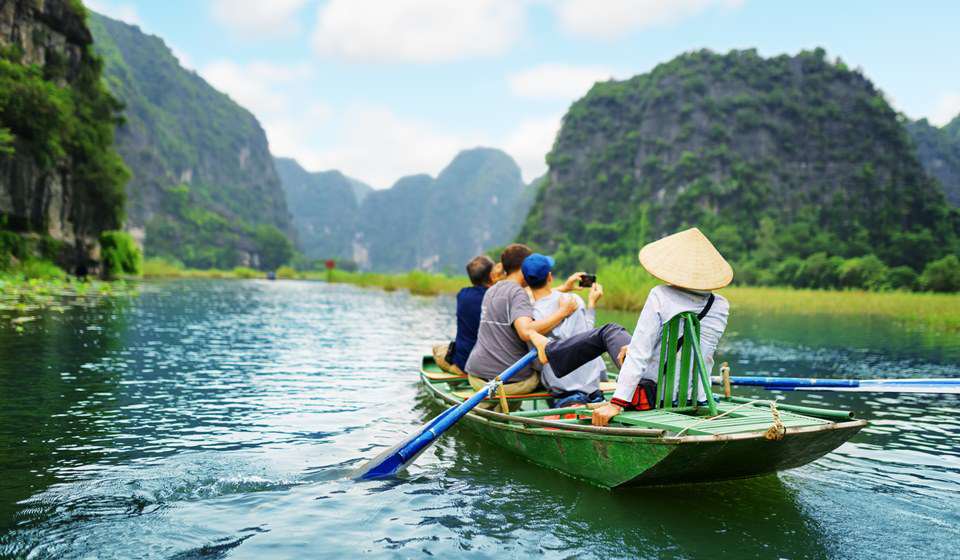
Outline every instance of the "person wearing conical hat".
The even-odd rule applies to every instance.
[[[553,341],[541,336],[532,337],[531,341],[537,349],[541,362],[550,364],[555,376],[561,377],[606,352],[621,369],[613,399],[592,411],[593,424],[603,426],[623,410],[643,410],[651,408],[655,397],[663,325],[679,313],[689,311],[697,312],[701,324],[700,343],[707,371],[711,370],[714,362],[713,354],[725,329],[729,312],[729,303],[723,296],[711,293],[731,283],[733,276],[733,269],[701,231],[695,227],[649,243],[639,253],[640,263],[652,276],[666,283],[651,289],[639,317],[633,336],[623,343],[622,327],[608,325],[576,337]],[[706,400],[704,388],[700,387],[697,399],[702,402]]]

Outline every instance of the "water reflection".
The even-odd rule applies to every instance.
[[[423,455],[405,478],[360,484],[344,478],[354,466],[392,444],[437,411],[418,391],[414,379],[420,355],[428,345],[453,333],[452,297],[428,298],[307,282],[190,282],[150,284],[129,308],[69,312],[26,338],[0,330],[0,493],[0,527],[11,530],[0,538],[0,557],[178,557],[280,558],[361,553],[384,557],[424,555],[590,557],[878,557],[923,551],[933,555],[951,555],[960,520],[953,498],[960,489],[960,423],[957,397],[883,396],[860,394],[783,394],[792,401],[853,410],[873,425],[834,453],[809,466],[775,477],[691,487],[607,492],[535,466],[459,427]],[[851,371],[873,376],[876,368],[927,376],[943,374],[956,364],[955,346],[900,333],[908,342],[889,342],[896,333],[824,330],[819,341],[807,318],[780,320],[739,316],[720,351],[739,373]]]
[[[58,470],[82,467],[95,461],[116,421],[119,371],[103,358],[122,345],[118,335],[124,328],[124,302],[99,300],[88,306],[67,308],[63,313],[46,313],[28,325],[22,334],[9,327],[0,329],[0,476],[0,535],[9,528],[19,501],[56,480]]]

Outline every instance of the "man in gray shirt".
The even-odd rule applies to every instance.
[[[534,307],[525,289],[526,284],[521,270],[523,260],[533,252],[523,244],[511,244],[501,254],[501,261],[506,277],[486,291],[483,299],[477,341],[465,365],[465,369],[472,387],[476,390],[482,389],[486,382],[494,378],[515,363],[528,352],[528,344],[531,337],[551,330],[579,307],[572,298],[564,297],[558,304],[558,309],[548,317],[534,321]],[[529,366],[516,374],[503,388],[506,395],[529,393],[536,389],[539,384],[539,375]],[[561,290],[570,291],[575,280],[572,276]]]

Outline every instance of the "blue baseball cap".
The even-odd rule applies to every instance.
[[[525,258],[522,264],[521,268],[524,278],[528,284],[542,284],[546,279],[548,274],[552,271],[555,261],[552,257],[537,253],[533,253]]]

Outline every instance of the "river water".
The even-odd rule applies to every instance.
[[[956,557],[960,536],[960,397],[950,396],[841,394],[787,395],[789,401],[852,409],[872,424],[851,441],[816,463],[774,476],[744,481],[669,488],[605,491],[537,467],[504,450],[490,447],[467,430],[455,429],[421,457],[402,479],[359,483],[346,478],[351,469],[393,443],[438,411],[421,396],[415,383],[419,357],[430,344],[454,333],[453,299],[295,281],[176,281],[144,284],[140,296],[45,315],[17,334],[6,319],[0,325],[0,558],[298,558],[361,553],[383,557],[524,557],[801,558]],[[734,303],[732,321],[717,358],[731,362],[735,374],[948,376],[960,373],[960,346],[957,337],[902,328],[887,322],[738,314]],[[607,318],[632,323],[636,318],[621,313]]]

